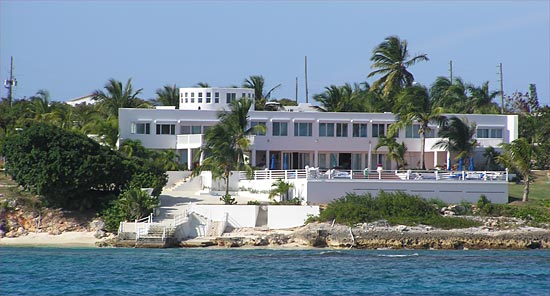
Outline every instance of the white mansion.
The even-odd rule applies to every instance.
[[[389,125],[395,121],[395,115],[390,113],[319,112],[305,103],[295,107],[286,107],[284,111],[249,111],[250,125],[266,125],[266,134],[258,134],[252,137],[250,160],[251,165],[261,168],[276,169],[302,169],[306,166],[324,168],[338,167],[344,169],[361,170],[367,167],[374,168],[381,163],[385,170],[395,169],[395,163],[386,157],[386,147],[375,150],[379,137],[385,134]],[[180,157],[180,161],[189,168],[193,167],[193,158],[203,144],[205,131],[218,122],[217,115],[219,111],[227,109],[228,102],[243,97],[254,99],[254,90],[245,88],[180,88],[180,110],[173,107],[158,107],[154,109],[119,109],[120,142],[126,139],[140,140],[145,147],[159,150],[168,149],[174,150]],[[478,145],[474,157],[476,169],[484,169],[486,161],[482,154],[485,148],[491,146],[497,148],[500,143],[508,143],[518,138],[518,117],[514,115],[447,114],[447,117],[455,116],[476,124]],[[426,143],[425,164],[428,169],[436,167],[448,168],[450,160],[454,163],[454,156],[441,149],[431,148],[438,140],[438,126],[432,126],[433,130],[427,136]],[[397,141],[406,143],[406,160],[410,168],[420,168],[420,141],[418,133],[418,125],[412,125],[400,131]]]

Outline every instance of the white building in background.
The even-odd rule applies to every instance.
[[[92,105],[96,103],[95,99],[94,101],[93,98],[94,97],[91,93],[90,95],[86,95],[81,97],[79,97],[66,101],[67,104],[72,106],[74,107],[77,105],[83,104],[86,105]]]
[[[305,105],[295,108],[283,111],[249,111],[250,125],[266,125],[266,133],[254,135],[252,141],[250,160],[251,165],[261,168],[276,169],[302,169],[306,166],[324,168],[335,168],[361,170],[367,167],[373,169],[380,163],[385,170],[396,169],[396,164],[387,157],[387,146],[375,150],[379,138],[387,133],[388,126],[395,121],[395,114],[386,113],[317,112]],[[120,142],[126,139],[140,140],[145,147],[160,150],[174,150],[180,157],[180,161],[190,169],[193,167],[193,158],[203,144],[205,131],[218,122],[217,112],[226,109],[229,102],[242,97],[254,99],[254,90],[245,88],[180,88],[180,109],[119,109]],[[486,147],[497,147],[501,143],[508,143],[518,138],[518,117],[514,115],[446,114],[447,118],[455,116],[477,125],[476,137],[479,145],[475,150],[474,160],[477,169],[483,169],[486,161],[482,154]],[[454,156],[441,149],[431,147],[441,139],[437,137],[439,127],[432,125],[433,131],[427,136],[425,148],[425,163],[427,168],[441,167],[447,168],[449,160],[455,164]],[[415,124],[399,131],[398,143],[404,142],[407,148],[406,159],[409,168],[420,168],[420,139],[417,132],[420,125]]]

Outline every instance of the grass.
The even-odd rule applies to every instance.
[[[527,203],[537,205],[545,204],[550,206],[550,181],[547,176],[548,171],[534,171],[535,178],[535,182],[530,185],[529,201]],[[521,183],[509,183],[509,202],[521,201],[522,199],[523,189],[524,185]]]

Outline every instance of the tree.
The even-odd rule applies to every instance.
[[[485,149],[483,155],[487,160],[486,163],[486,170],[497,170],[501,169],[497,162],[498,162],[498,156],[500,156],[500,153],[496,151],[494,147],[490,146],[486,148]]]
[[[176,106],[177,109],[179,109],[179,88],[174,84],[173,86],[169,85],[166,85],[161,88],[157,89],[156,92],[157,98],[153,101],[163,106]]]
[[[444,108],[445,112],[458,113],[462,113],[466,106],[468,101],[467,86],[461,78],[457,77],[452,81],[446,77],[441,76],[436,78],[430,89],[430,93],[434,101],[434,105]]]
[[[288,194],[290,189],[294,188],[294,185],[290,183],[284,181],[280,179],[279,179],[271,185],[273,186],[271,187],[276,187],[271,189],[269,195],[269,199],[274,199],[275,196],[279,196],[280,200],[280,201],[287,200]]]
[[[266,92],[264,90],[265,84],[265,80],[263,76],[259,75],[254,75],[244,80],[242,87],[254,89],[255,97],[255,110],[264,110],[265,104],[270,98],[273,91],[282,85],[280,83]]]
[[[325,87],[325,92],[320,94],[314,95],[313,99],[317,101],[323,105],[318,108],[322,111],[331,112],[355,112],[359,111],[360,90],[357,89],[357,84],[355,89],[348,83],[344,84],[346,85],[340,86],[332,85],[329,87]]]
[[[208,88],[211,86],[208,83],[204,82],[198,82],[195,86],[195,87],[204,88]]]
[[[375,70],[368,74],[368,78],[378,75],[383,75],[379,79],[374,82],[371,89],[376,89],[380,88],[388,103],[393,103],[393,96],[398,93],[401,89],[411,86],[414,80],[413,74],[407,69],[418,62],[429,60],[426,54],[417,55],[409,60],[408,44],[406,40],[402,40],[395,36],[389,36],[373,50],[373,54],[371,58],[372,63],[371,68]]]
[[[448,123],[443,125],[439,132],[439,136],[444,139],[437,141],[433,146],[433,148],[442,148],[446,150],[457,154],[456,159],[464,159],[469,157],[478,144],[477,140],[473,138],[476,131],[476,123],[469,124],[456,117],[451,117],[448,121]]]
[[[6,158],[6,170],[20,186],[33,193],[43,196],[49,205],[71,209],[78,209],[98,207],[98,194],[105,195],[111,192],[118,192],[128,183],[134,172],[133,168],[119,153],[99,144],[93,140],[82,134],[64,130],[47,124],[37,123],[18,132],[10,134],[5,141],[3,150]]]
[[[225,182],[225,194],[221,199],[226,203],[230,204],[234,202],[229,193],[229,178],[233,170],[245,170],[251,174],[252,169],[245,159],[245,154],[249,151],[250,145],[250,141],[249,136],[258,131],[265,131],[263,126],[259,125],[249,128],[248,125],[248,112],[252,105],[252,100],[246,98],[242,98],[229,103],[230,111],[223,111],[218,114],[219,123],[208,130],[205,135],[205,143],[197,157],[201,154],[205,156],[203,162],[193,170],[193,175],[198,175],[203,171],[208,170],[212,172],[213,178],[218,179],[222,178]]]
[[[526,138],[519,138],[509,143],[502,143],[499,145],[503,150],[502,154],[498,158],[499,162],[507,167],[514,168],[521,175],[524,186],[522,198],[522,202],[527,202],[530,188],[530,183],[533,182],[532,165],[534,145],[529,143]]]
[[[121,82],[114,79],[109,79],[104,88],[105,88],[106,92],[99,90],[93,91],[93,99],[98,102],[100,110],[106,115],[118,118],[118,108],[134,108],[145,105],[143,101],[137,97],[141,93],[142,89],[135,90],[134,92],[130,77],[124,87]]]
[[[398,144],[395,137],[389,137],[383,136],[379,138],[378,143],[375,148],[375,151],[382,147],[388,147],[387,157],[395,161],[398,169],[404,169],[407,165],[405,158],[405,154],[407,150],[405,143]]]
[[[392,136],[396,135],[398,130],[414,123],[418,123],[420,126],[418,131],[421,141],[421,159],[420,161],[422,169],[425,169],[425,142],[426,134],[431,131],[430,123],[435,123],[441,126],[445,120],[445,116],[442,115],[444,109],[436,106],[430,97],[428,91],[424,86],[418,85],[414,86],[408,87],[401,92],[397,98],[397,102],[394,109],[394,113],[396,113],[396,122],[390,126],[390,132],[388,136]]]
[[[464,113],[494,113],[498,114],[500,112],[498,107],[496,103],[491,101],[499,95],[500,95],[500,91],[496,91],[490,92],[489,87],[489,82],[485,81],[479,88],[473,85],[468,85],[467,88],[469,95],[468,104],[465,106]]]

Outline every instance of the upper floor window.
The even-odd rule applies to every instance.
[[[202,103],[203,97],[203,93],[201,92],[198,93],[198,97],[197,99],[198,103]]]
[[[157,124],[156,127],[156,134],[159,135],[175,135],[175,124]]]
[[[220,100],[220,96],[219,92],[215,92],[214,99],[214,103],[218,104]]]
[[[195,93],[191,92],[191,96],[190,101],[192,103],[194,103],[194,94]]]
[[[211,103],[211,92],[206,92],[206,103]]]
[[[254,135],[263,136],[267,135],[266,134],[265,128],[266,126],[266,122],[264,121],[251,121],[250,125],[251,127],[251,128],[259,125],[264,127],[264,130],[262,131],[257,131],[253,132]]]
[[[381,137],[385,135],[385,124],[372,124],[372,137]]]
[[[133,122],[131,125],[131,133],[134,134],[150,134],[150,123],[139,123]]]
[[[319,123],[319,137],[334,137],[334,123]]]
[[[408,138],[420,138],[419,129],[420,131],[420,126],[419,124],[416,124],[412,125],[406,126],[405,131],[405,137]],[[427,139],[428,138],[434,138],[435,136],[435,134],[434,129],[430,128],[430,130],[426,132],[425,130],[424,134]]]
[[[273,122],[272,125],[273,126],[272,131],[272,135],[275,136],[288,136],[288,123],[286,122]]]
[[[312,123],[294,123],[294,136],[312,136]]]
[[[367,137],[367,127],[368,125],[364,123],[360,123],[362,124],[353,124],[352,129],[353,127],[353,137]]]
[[[336,136],[339,137],[347,137],[348,135],[348,124],[346,123],[337,123],[336,126]]]
[[[236,98],[236,93],[227,93],[226,96],[226,103],[228,104],[232,102],[230,101],[234,101]]]
[[[498,128],[478,128],[477,131],[477,138],[502,138],[502,129]]]
[[[180,127],[180,134],[201,134],[201,126],[199,125],[193,125],[189,126],[185,125]]]

